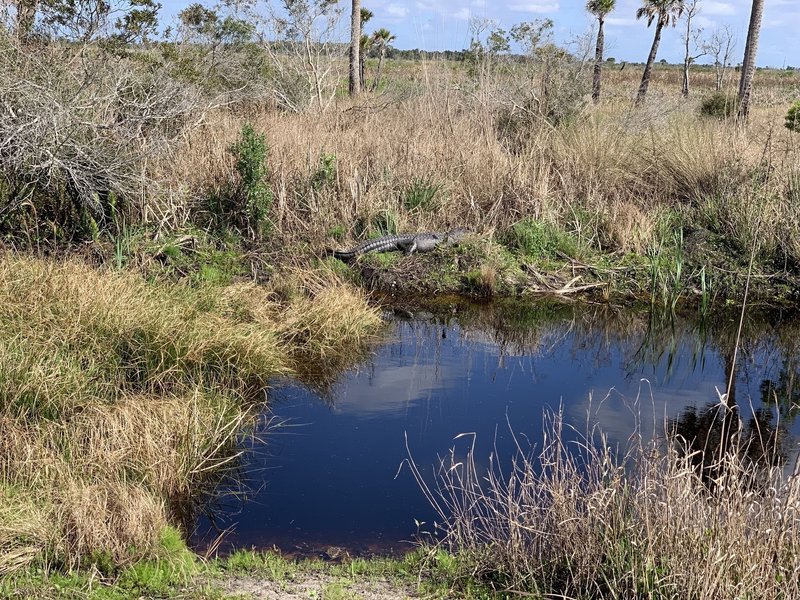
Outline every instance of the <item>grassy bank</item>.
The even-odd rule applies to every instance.
[[[378,313],[366,305],[364,297],[329,274],[285,281],[280,295],[268,288],[244,284],[223,287],[147,282],[131,273],[98,270],[77,262],[62,262],[5,255],[0,258],[0,417],[4,434],[0,446],[0,495],[3,515],[0,531],[0,575],[26,569],[120,568],[157,555],[166,526],[190,524],[196,504],[226,470],[235,467],[239,440],[263,405],[271,378],[296,372],[300,360],[323,366],[349,356],[380,329]]]
[[[550,292],[586,286],[628,298],[707,295],[712,303],[742,296],[742,277],[753,257],[755,294],[795,304],[800,278],[800,135],[784,127],[788,107],[798,94],[798,71],[758,70],[750,120],[745,125],[729,118],[725,100],[702,113],[714,93],[713,69],[695,67],[691,99],[680,98],[676,68],[656,66],[647,104],[635,108],[629,100],[638,83],[637,69],[606,66],[603,100],[595,106],[588,101],[589,69],[572,59],[553,63],[498,61],[478,67],[469,61],[387,61],[385,85],[354,102],[335,92],[344,63],[331,58],[330,103],[322,109],[302,102],[293,108],[273,101],[262,85],[245,86],[221,101],[221,82],[187,77],[188,66],[238,69],[230,81],[247,79],[241,47],[221,48],[224,59],[206,66],[199,47],[166,44],[106,61],[64,62],[63,49],[53,46],[29,53],[12,46],[2,57],[9,88],[20,87],[19,109],[9,124],[9,136],[54,112],[60,115],[52,130],[69,132],[69,145],[57,145],[44,130],[36,141],[13,138],[19,149],[3,166],[7,181],[0,189],[0,234],[8,246],[59,251],[90,240],[106,262],[137,264],[137,259],[165,261],[180,272],[187,239],[205,236],[235,255],[237,268],[269,280],[274,264],[309,266],[328,248],[347,246],[384,233],[466,228],[475,235],[466,252],[437,261],[376,260],[351,274],[373,287],[431,291],[439,289],[484,296]],[[126,89],[135,83],[143,88],[141,101],[165,112],[142,123],[139,104],[127,102]],[[130,252],[134,237],[148,236],[150,256]],[[82,86],[82,68],[98,74],[90,86]],[[75,97],[94,109],[85,114],[71,107]],[[28,72],[54,79],[32,87]],[[221,266],[211,263],[204,271],[210,275]],[[37,90],[51,84],[45,100]]]

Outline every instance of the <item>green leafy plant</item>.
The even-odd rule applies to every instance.
[[[403,196],[403,201],[405,206],[408,211],[423,210],[431,208],[437,195],[443,188],[442,184],[433,183],[430,179],[416,178],[405,190]]]
[[[738,102],[736,98],[728,94],[721,92],[717,92],[703,99],[700,108],[700,114],[704,116],[716,118],[721,120],[731,118],[735,116],[738,108]]]
[[[800,100],[796,100],[790,107],[786,116],[785,127],[791,131],[800,133]]]
[[[228,149],[236,159],[235,168],[238,175],[238,183],[229,195],[228,201],[223,203],[222,209],[235,224],[244,226],[257,236],[264,235],[268,225],[268,213],[273,200],[273,194],[266,180],[269,174],[267,163],[268,148],[264,134],[256,133],[252,125],[248,123],[243,126],[239,139]]]
[[[334,183],[336,176],[336,164],[337,158],[335,154],[329,153],[324,153],[320,155],[318,168],[312,176],[311,181],[312,186],[316,191],[325,186]]]

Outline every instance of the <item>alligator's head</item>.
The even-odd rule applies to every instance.
[[[447,243],[456,243],[460,242],[465,239],[468,234],[466,230],[460,228],[452,229],[445,234],[445,239]]]

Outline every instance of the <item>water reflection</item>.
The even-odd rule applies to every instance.
[[[624,444],[637,425],[645,435],[664,435],[665,428],[686,440],[687,451],[730,444],[734,430],[739,439],[759,438],[764,457],[782,461],[793,455],[791,440],[798,397],[797,330],[800,324],[792,315],[755,313],[747,317],[734,370],[733,355],[738,313],[723,314],[702,322],[690,315],[663,315],[608,307],[543,302],[489,307],[452,303],[422,311],[406,306],[399,314],[414,316],[393,321],[386,341],[364,362],[343,372],[327,372],[315,384],[313,374],[304,374],[304,385],[289,381],[272,392],[271,414],[292,425],[267,434],[265,443],[253,443],[247,470],[251,492],[247,503],[234,502],[213,515],[218,527],[236,526],[226,541],[235,546],[279,547],[286,550],[320,554],[329,546],[344,546],[356,552],[403,550],[417,531],[417,521],[429,527],[434,515],[409,473],[399,468],[406,456],[406,442],[418,463],[429,472],[463,432],[475,433],[476,457],[510,459],[516,449],[514,436],[540,442],[543,409],[562,407],[568,421],[580,428],[589,418],[600,423],[612,443]],[[724,414],[710,407],[734,374],[730,408]],[[214,528],[207,517],[199,521],[197,543],[214,536]],[[741,432],[734,426],[740,415],[745,424]],[[710,464],[700,464],[713,477]]]

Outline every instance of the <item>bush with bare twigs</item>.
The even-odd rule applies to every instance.
[[[203,102],[195,88],[172,80],[163,71],[147,69],[130,57],[117,55],[92,44],[80,49],[64,43],[49,43],[26,47],[6,36],[0,42],[0,87],[3,91],[0,109],[0,170],[6,183],[0,209],[0,220],[4,228],[30,229],[46,224],[69,231],[84,225],[94,229],[117,210],[126,209],[143,218],[150,203],[157,203],[167,189],[149,174],[148,163],[175,150],[176,142],[190,121],[199,117]]]

